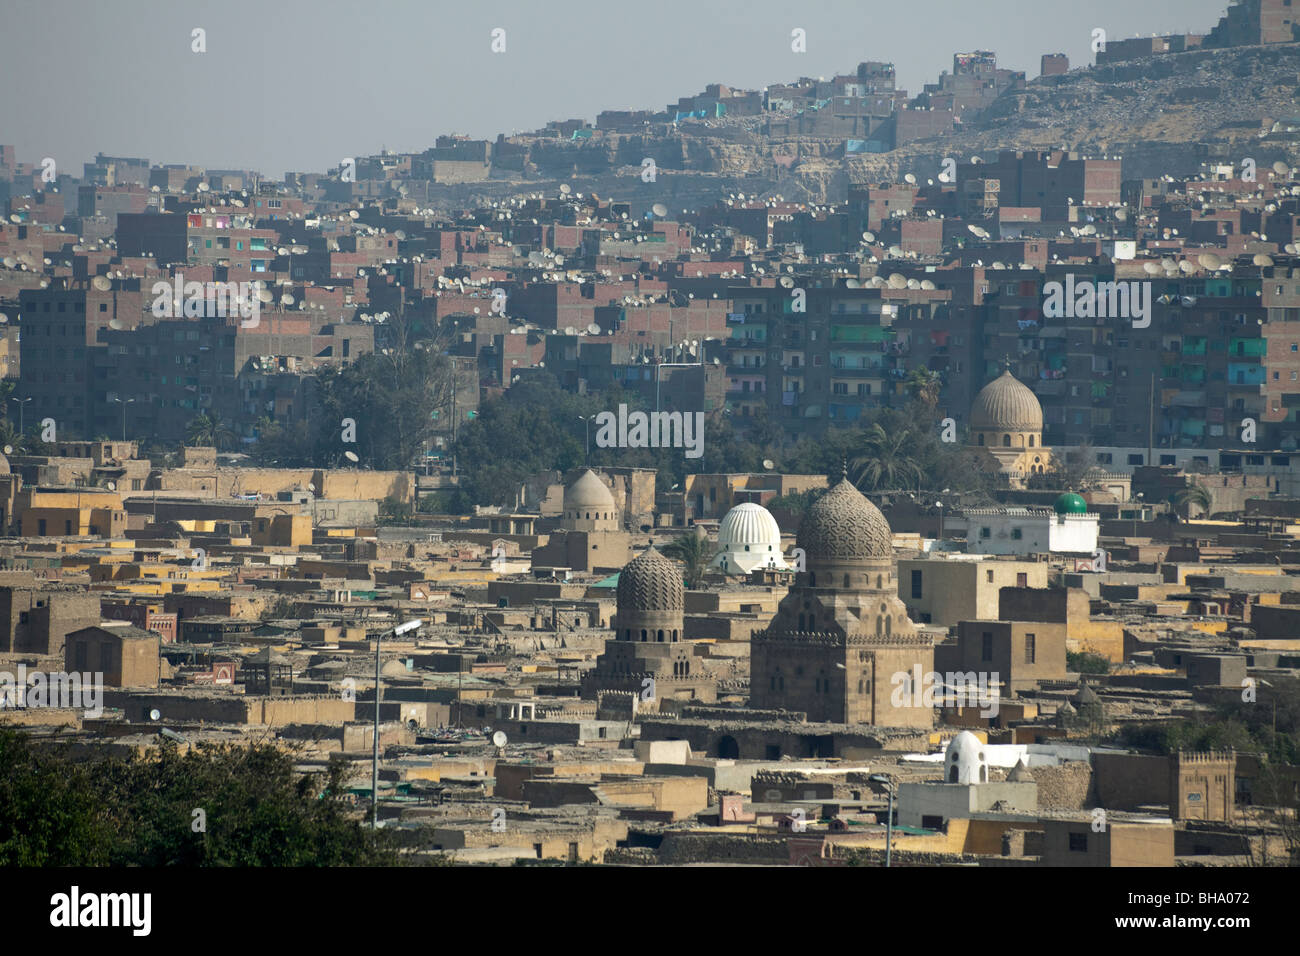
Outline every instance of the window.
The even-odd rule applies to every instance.
[[[1088,838],[1086,833],[1071,832],[1069,835],[1069,852],[1086,852],[1088,848]]]
[[[1036,636],[1031,633],[1025,635],[1025,664],[1036,664]]]
[[[1011,534],[1011,538],[1014,540],[1019,540],[1023,538],[1023,534],[1022,529],[1018,528],[1013,528]]]
[[[923,573],[920,569],[911,571],[911,590],[913,599],[920,599],[923,595]]]
[[[981,527],[979,535],[981,539],[986,539],[991,537],[991,532],[990,528],[986,527]],[[989,580],[992,580],[992,573],[990,570],[989,574],[990,576]]]
[[[982,632],[982,652],[981,659],[984,661],[991,661],[993,658],[993,634],[990,632]]]
[[[1017,573],[1016,585],[1021,588],[1028,587],[1027,578],[1027,573]]]

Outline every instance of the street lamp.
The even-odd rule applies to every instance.
[[[378,742],[379,728],[379,714],[381,694],[380,651],[382,631],[376,637],[375,660],[375,694],[372,742],[372,830],[377,828],[379,746]],[[420,627],[422,623],[421,619],[411,619],[393,628],[394,639]]]
[[[579,415],[578,419],[584,422],[586,435],[585,444],[585,462],[589,465],[590,453],[589,447],[590,443],[589,432],[590,421],[594,416],[583,416]]]
[[[892,833],[893,810],[895,787],[893,780],[886,774],[872,774],[869,778],[870,782],[883,785],[889,798],[887,816],[887,838],[885,867],[891,867]]]
[[[33,397],[29,397],[22,399],[15,397],[11,397],[11,401],[18,403],[20,407],[20,434],[25,434],[24,416],[25,406],[29,402],[33,401]]]
[[[128,399],[124,401],[119,398],[114,398],[112,401],[122,406],[122,441],[126,442],[126,422],[127,410],[126,406],[135,402],[134,398]]]

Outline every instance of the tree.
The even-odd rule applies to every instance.
[[[0,726],[0,865],[41,866],[298,866],[389,865],[400,862],[392,832],[371,833],[345,799],[345,764],[333,760],[324,774],[303,775],[294,770],[295,756],[267,743],[241,747],[201,743],[184,753],[169,741],[142,755],[79,758],[65,747],[35,744],[20,730]]]
[[[912,452],[915,437],[910,429],[901,426],[889,432],[877,422],[867,429],[865,440],[865,453],[853,459],[849,464],[850,473],[856,485],[865,491],[919,487],[922,474],[922,469]]]
[[[679,561],[683,566],[685,585],[689,590],[698,587],[716,550],[715,546],[704,536],[689,532],[676,538],[661,550],[664,555]]]
[[[197,446],[211,446],[218,449],[231,447],[235,440],[235,433],[220,417],[219,413],[212,411],[200,412],[187,425],[186,443]]]
[[[918,367],[910,372],[904,383],[907,390],[913,397],[932,412],[937,404],[943,384],[943,379],[941,374],[925,367]]]
[[[1173,493],[1169,499],[1176,513],[1186,520],[1190,519],[1191,508],[1195,506],[1200,509],[1202,515],[1208,514],[1212,501],[1211,497],[1205,488],[1198,484],[1192,484]]]

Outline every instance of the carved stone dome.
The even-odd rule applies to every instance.
[[[880,510],[859,492],[845,477],[811,506],[802,521],[797,536],[798,546],[803,549],[808,560],[846,560],[868,558],[892,558],[892,531]]]
[[[7,459],[4,455],[0,454],[0,475],[7,475],[11,474],[11,470],[10,465]]]
[[[969,419],[970,427],[976,431],[1011,432],[1043,431],[1043,414],[1041,405],[1031,389],[1019,381],[1007,370],[999,377],[985,386],[978,394],[972,406]]]
[[[620,573],[617,588],[617,606],[620,613],[631,611],[680,611],[684,609],[684,588],[683,577],[677,563],[663,555],[652,546],[625,566]]]

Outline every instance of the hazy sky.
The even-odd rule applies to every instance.
[[[994,49],[1002,66],[1037,75],[1042,52],[1066,52],[1075,66],[1090,62],[1092,30],[1105,27],[1111,40],[1156,32],[1209,31],[1226,8],[1225,0],[729,0],[333,0],[0,0],[0,142],[15,145],[19,161],[38,162],[46,155],[77,176],[96,152],[218,168],[254,168],[277,179],[286,170],[327,170],[348,156],[425,149],[442,132],[489,137],[576,116],[592,122],[600,109],[657,108],[716,81],[744,88],[851,71],[863,60],[893,61],[899,84],[913,94],[950,65],[955,50]],[[792,53],[790,35],[797,26],[807,32],[807,53]],[[191,30],[206,29],[207,53],[191,52]],[[506,52],[491,52],[491,30],[506,29]]]

